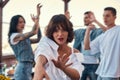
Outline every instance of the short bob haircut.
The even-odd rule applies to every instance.
[[[71,22],[67,19],[65,15],[61,14],[57,15],[54,15],[51,19],[47,27],[46,28],[45,35],[49,38],[53,40],[54,40],[53,35],[53,34],[58,28],[59,30],[61,26],[62,28],[62,29],[68,32],[67,44],[68,42],[72,42],[72,41],[74,37],[73,26]]]

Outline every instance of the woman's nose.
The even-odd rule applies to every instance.
[[[62,31],[58,31],[58,35],[62,35],[64,33]]]

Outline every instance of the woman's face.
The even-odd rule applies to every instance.
[[[18,22],[17,26],[17,30],[18,32],[22,32],[24,28],[25,24],[25,22],[23,18],[21,17],[20,16]]]
[[[53,31],[53,37],[55,41],[58,45],[63,45],[67,43],[68,34],[69,33],[61,28],[63,27],[58,28],[54,33]]]

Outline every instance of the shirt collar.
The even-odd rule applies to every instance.
[[[54,41],[49,38],[45,36],[45,39],[48,44],[55,50],[58,50],[59,47]]]

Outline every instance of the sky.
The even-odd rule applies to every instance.
[[[3,16],[3,20],[4,22],[8,22],[9,23],[12,16],[18,14],[19,14],[23,15],[26,20],[27,24],[26,22],[27,25],[31,25],[32,27],[33,23],[30,17],[30,14],[36,14],[36,5],[39,3],[41,3],[43,6],[41,10],[40,21],[40,25],[42,26],[46,26],[48,23],[50,19],[53,15],[62,13],[63,15],[64,11],[64,4],[62,0],[10,0],[4,8],[3,12],[4,12]],[[77,26],[83,25],[83,14],[84,12],[89,10],[93,11],[98,19],[102,22],[103,22],[102,19],[103,9],[108,6],[110,6],[115,7],[118,11],[120,7],[120,0],[71,0],[68,5],[69,5],[69,10],[72,17],[71,20],[74,25]],[[120,11],[117,12],[120,13]],[[118,22],[117,19],[116,22]]]
[[[7,40],[7,35],[9,27],[9,23],[12,16],[19,14],[23,16],[25,18],[26,22],[26,26],[25,31],[29,31],[33,28],[31,28],[34,23],[33,23],[31,19],[30,14],[35,14],[36,16],[36,6],[39,2],[40,3],[44,6],[41,9],[40,21],[40,25],[42,29],[42,33],[44,28],[47,25],[51,17],[56,14],[63,14],[64,12],[64,4],[62,0],[9,0],[9,1],[3,9],[3,53],[8,53],[6,52],[11,51],[8,45]],[[117,14],[120,14],[120,0],[71,0],[68,4],[69,7],[69,11],[72,17],[70,18],[72,19],[70,19],[73,24],[75,29],[78,28],[80,27],[78,26],[82,26],[84,25],[83,20],[83,16],[84,12],[89,11],[93,11],[96,17],[100,22],[104,24],[103,21],[103,12],[104,8],[109,6],[113,7],[117,9]],[[120,16],[117,15],[116,24],[119,24],[120,20]]]

